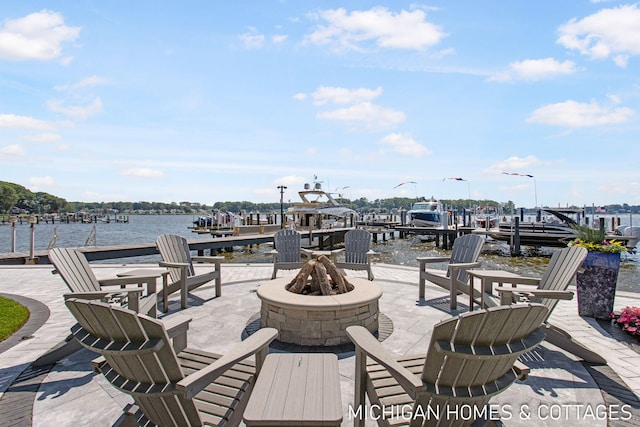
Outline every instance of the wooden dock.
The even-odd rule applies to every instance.
[[[273,243],[273,233],[214,237],[208,239],[188,240],[190,250],[196,251],[201,255],[206,253],[215,254],[219,251],[227,250],[234,247],[242,247],[269,243]],[[150,243],[103,246],[88,246],[79,248],[86,256],[89,261],[93,261],[143,256],[159,255],[154,242]],[[316,247],[321,250],[334,249],[336,245],[344,241],[344,234],[353,228],[335,228],[331,229],[313,230],[309,237],[309,231],[301,231],[302,236],[307,238],[311,237],[313,242],[317,242]],[[20,252],[0,254],[0,264],[10,264],[14,265],[25,264],[48,264],[48,250],[34,251],[34,255],[32,259],[29,253]]]
[[[458,237],[465,234],[471,233],[474,229],[473,227],[454,227],[446,229],[442,228],[424,227],[402,226],[394,227],[394,229],[400,233],[400,237],[403,238],[409,235],[424,235],[433,236],[435,241],[436,246],[445,249],[450,249],[453,245],[454,240]]]

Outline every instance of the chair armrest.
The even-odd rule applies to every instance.
[[[446,262],[450,261],[450,256],[441,256],[437,257],[433,256],[435,257],[418,257],[416,258],[419,263],[420,267],[421,271],[427,263],[437,263]]]
[[[114,290],[108,293],[113,295],[127,293],[131,296],[133,295],[137,298],[146,291],[145,287],[137,286],[135,287],[124,287],[118,290]],[[109,283],[103,284],[101,280],[99,282],[101,286],[112,286],[119,285],[123,286],[126,284],[116,283]],[[113,279],[108,279],[109,281]]]
[[[192,321],[192,317],[187,315],[177,315],[162,320],[168,335],[170,339],[171,338],[187,331],[188,331],[190,322]]]
[[[265,256],[270,256],[272,257],[274,262],[276,262],[278,257],[279,252],[275,249],[273,249],[264,253]]]
[[[301,248],[300,251],[300,252],[303,256],[310,257],[308,258],[312,257],[313,251],[305,248]]]
[[[102,373],[102,368],[105,363],[106,363],[106,359],[102,356],[98,356],[98,357],[92,360],[91,363],[92,368],[94,372],[98,374]]]
[[[518,291],[512,292],[515,294],[531,297],[555,299],[564,300],[569,300],[573,299],[574,293],[571,291],[549,290],[539,290],[534,290]]]
[[[391,353],[386,350],[373,336],[367,329],[361,326],[349,326],[346,330],[347,334],[356,347],[356,350],[362,351],[366,356],[370,357],[378,363],[386,368],[404,390],[414,399],[423,386],[422,380],[397,362]],[[363,359],[361,363],[366,363],[366,359]],[[361,368],[356,367],[356,372]]]
[[[448,264],[448,269],[452,271],[466,269],[477,268],[481,266],[482,265],[478,262],[473,262],[469,263],[456,263]]]
[[[520,381],[524,381],[528,379],[528,376],[530,372],[530,368],[523,363],[518,360],[516,360],[514,364],[513,369],[517,376],[517,377]]]
[[[207,263],[220,264],[224,259],[224,257],[220,256],[194,256],[190,259],[195,262],[202,263]]]
[[[512,289],[519,285],[538,286],[540,282],[541,278],[539,277],[519,276],[506,278],[504,277],[498,277],[494,278],[494,277],[487,276],[486,279],[490,279],[494,282],[511,283],[512,285]]]
[[[164,324],[168,337],[173,340],[173,346],[176,353],[178,353],[187,347],[187,334],[191,320],[192,322],[192,317],[185,315],[177,315],[167,319],[163,319],[162,322]]]
[[[530,298],[545,298],[565,300],[572,300],[574,293],[571,291],[547,290],[529,289],[525,290],[516,287],[498,286],[494,290],[499,293],[501,297],[501,305],[506,305],[511,304],[514,300],[514,295],[523,296]]]
[[[345,248],[338,248],[340,249],[335,249],[331,251],[333,255],[341,253],[345,251]]]
[[[120,286],[124,287],[126,285],[139,285],[140,283],[155,279],[155,277],[139,276],[126,276],[122,277],[103,279],[99,279],[98,282],[101,286]]]
[[[65,301],[70,298],[76,298],[86,300],[104,299],[113,293],[109,292],[102,292],[96,291],[98,292],[75,292],[62,294]]]
[[[226,371],[233,365],[242,360],[267,348],[272,341],[278,336],[278,331],[273,328],[262,328],[246,339],[234,347],[230,351],[215,362],[183,379],[176,384],[176,390],[180,393],[187,399],[191,399],[215,379]],[[257,365],[261,366],[261,361],[257,361]]]
[[[180,274],[184,278],[188,277],[187,276],[187,272],[190,266],[190,264],[189,263],[169,262],[164,261],[160,261],[159,264],[160,267],[171,268],[177,268],[181,270]]]
[[[525,292],[533,297],[544,298],[548,298],[564,300],[569,300],[573,299],[574,293],[571,291],[549,290],[539,290],[534,290]]]

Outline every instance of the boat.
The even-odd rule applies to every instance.
[[[479,228],[484,228],[486,229],[498,227],[500,219],[497,206],[486,205],[477,207],[475,213],[475,226]]]
[[[294,204],[287,209],[286,213],[288,217],[292,217],[295,223],[300,227],[327,228],[331,228],[335,225],[340,225],[340,221],[346,228],[348,219],[355,219],[356,212],[350,208],[343,205],[336,201],[332,194],[323,190],[320,182],[314,182],[313,186],[308,183],[304,183],[304,189],[298,192],[301,201]]]
[[[538,214],[539,220],[531,221],[521,221],[518,226],[519,232],[520,244],[524,245],[539,246],[565,247],[570,240],[574,239],[577,235],[577,231],[570,227],[574,224],[581,224],[584,217],[584,209],[579,208],[575,209],[571,208],[542,208]],[[508,221],[500,221],[497,228],[492,228],[483,233],[496,240],[511,242],[515,234],[515,217]],[[573,218],[569,215],[575,215],[576,219]],[[543,217],[543,213],[548,215]]]
[[[626,246],[629,250],[633,251],[640,240],[640,226],[619,226],[614,230],[614,234],[617,240],[624,241]]]
[[[432,228],[441,227],[443,222],[443,215],[442,206],[440,202],[431,197],[431,199],[427,201],[418,201],[413,204],[411,209],[407,213],[408,225],[415,227],[428,227]]]

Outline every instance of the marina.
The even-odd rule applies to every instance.
[[[266,263],[271,261],[265,254],[270,248],[271,236],[266,234],[230,236],[224,239],[232,239],[233,251],[225,251],[228,246],[225,241],[207,234],[193,233],[190,228],[195,218],[190,215],[130,215],[128,223],[66,224],[37,224],[34,228],[34,256],[43,257],[55,235],[56,247],[79,247],[88,252],[88,256],[101,263],[137,263],[157,262],[159,258],[153,242],[159,234],[168,233],[180,235],[188,239],[194,250],[220,250],[227,263]],[[415,233],[422,230],[409,227],[403,229],[400,225],[391,230],[379,225],[371,228],[375,241],[374,250],[380,254],[379,261],[395,265],[417,266],[416,257],[441,253],[447,249],[437,247],[434,241],[421,239]],[[554,248],[523,246],[520,257],[512,257],[508,243],[488,239],[482,252],[487,267],[512,268],[522,273],[538,274]],[[15,240],[16,253],[11,252],[12,229],[9,225],[0,226],[0,263],[20,263],[30,256],[31,235],[29,224],[16,225]],[[636,253],[623,254],[618,284],[619,288],[640,293],[640,284],[637,279],[640,275],[640,256]],[[446,231],[425,228],[424,233],[437,233],[451,236],[446,239],[451,242],[454,236],[471,230],[450,228]],[[114,258],[110,255],[102,256],[101,251],[127,251],[126,258]],[[634,215],[633,219],[621,216],[622,224],[640,224],[640,215]],[[95,224],[95,244],[88,246],[84,245]],[[324,231],[326,237],[339,232],[329,229]],[[610,224],[612,216],[608,216],[605,221]],[[309,230],[300,230],[303,234]]]

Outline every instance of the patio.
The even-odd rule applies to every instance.
[[[60,277],[51,274],[51,266],[0,266],[0,294],[25,296],[32,307],[32,330],[27,326],[8,342],[0,343],[0,409],[7,424],[40,426],[115,425],[122,415],[122,408],[132,401],[128,396],[117,391],[100,376],[91,372],[90,363],[95,354],[83,349],[53,365],[35,369],[29,365],[67,337],[74,319],[64,306],[62,296],[66,289]],[[545,342],[522,360],[532,369],[527,382],[517,382],[505,392],[492,400],[492,409],[506,426],[531,425],[578,425],[586,421],[596,426],[613,425],[640,423],[640,355],[630,345],[611,337],[595,320],[578,317],[576,301],[561,301],[550,319],[568,330],[574,337],[607,359],[607,366],[587,366],[571,355]],[[222,296],[215,299],[215,285],[207,284],[192,293],[186,310],[180,310],[179,295],[174,295],[170,302],[169,312],[158,317],[169,317],[178,313],[190,315],[193,319],[189,332],[189,345],[222,354],[233,344],[242,340],[255,329],[261,306],[255,291],[261,282],[269,281],[272,270],[271,264],[224,264],[222,271],[223,279]],[[458,312],[450,312],[448,294],[442,288],[427,284],[425,303],[417,303],[418,268],[379,264],[373,266],[377,284],[382,287],[383,294],[379,302],[380,312],[388,319],[383,346],[398,354],[424,353],[428,345],[428,337],[435,323]],[[352,425],[355,408],[350,407],[353,401],[354,356],[349,344],[326,348],[338,355],[343,411],[343,425]],[[155,265],[103,265],[94,265],[97,278],[110,277],[134,268],[155,268]],[[615,308],[640,304],[640,295],[618,293]],[[279,343],[272,346],[271,352],[303,351],[301,347]],[[349,277],[366,277],[366,272],[349,272]],[[467,311],[467,306],[459,303],[460,311]],[[369,418],[366,425],[375,425],[375,421]]]

